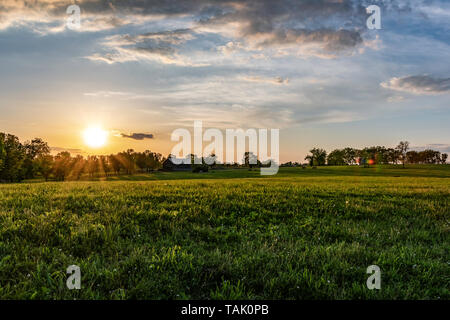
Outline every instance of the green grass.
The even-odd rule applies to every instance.
[[[380,168],[332,167],[313,169],[283,168],[277,176],[261,177],[257,171],[229,170],[198,174],[188,172],[164,173],[114,178],[122,181],[28,183],[0,185],[0,299],[301,299],[450,299],[450,293],[450,170],[449,166],[417,166],[406,168],[385,166]],[[81,266],[82,290],[67,290],[65,269],[72,264]],[[371,264],[379,265],[382,273],[381,290],[368,290],[366,286],[366,268]]]

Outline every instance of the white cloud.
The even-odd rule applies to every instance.
[[[395,77],[385,82],[382,82],[381,85],[383,88],[416,94],[435,94],[450,93],[450,78],[437,78],[426,75],[418,75],[414,76]]]

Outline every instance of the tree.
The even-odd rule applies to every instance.
[[[137,153],[135,156],[135,161],[136,165],[140,170],[142,172],[148,171],[148,159],[146,154],[144,153]]]
[[[205,164],[209,166],[210,168],[211,170],[212,168],[212,167],[216,165],[217,157],[215,153],[211,153],[209,156],[204,159]]]
[[[40,138],[36,138],[31,141],[26,141],[24,144],[26,154],[26,158],[24,160],[24,166],[26,178],[34,178],[39,171],[38,164],[36,160],[38,157],[42,157],[50,154],[50,149],[47,143]]]
[[[327,157],[327,164],[330,165],[346,165],[345,156],[344,150],[336,149],[335,148]]]
[[[349,147],[343,149],[343,158],[345,163],[349,165],[355,164],[356,162],[357,150]]]
[[[364,168],[368,168],[370,165],[370,161],[369,161],[371,156],[367,149],[368,148],[366,148],[362,150],[358,150],[359,164],[364,166]]]
[[[156,153],[149,150],[144,151],[145,157],[145,163],[146,171],[149,172],[152,170],[155,170],[161,167],[164,160],[162,155],[160,153]]]
[[[24,179],[25,175],[25,171],[23,165],[26,158],[26,154],[25,149],[19,141],[18,137],[8,134],[0,133],[0,139],[2,147],[2,153],[4,153],[4,158],[2,161],[2,169],[0,173],[0,180],[6,180],[12,182],[19,182]]]
[[[419,153],[416,151],[408,151],[406,154],[407,162],[411,164],[418,163],[419,161]]]
[[[243,163],[245,166],[250,168],[250,170],[255,166],[259,165],[258,164],[258,160],[256,155],[252,152],[245,152],[244,154]]]
[[[71,156],[69,152],[64,151],[57,154],[54,159],[54,163],[53,172],[57,180],[64,181],[67,177],[71,171],[72,167],[72,160]]]
[[[441,163],[441,155],[439,151],[436,151],[428,149],[419,153],[420,156],[419,156],[422,163],[430,164],[434,164]]]
[[[71,160],[71,177],[76,180],[80,180],[80,179],[86,170],[87,165],[87,161],[81,155],[77,155],[74,159]]]
[[[311,155],[306,156],[305,159],[309,161],[311,166],[314,166],[319,165],[317,166],[325,165],[327,156],[327,152],[323,149],[319,148],[314,148],[310,150]]]
[[[36,159],[35,160],[37,171],[39,173],[44,177],[45,181],[48,181],[49,178],[53,168],[53,156],[46,154],[42,155],[38,155]]]
[[[4,142],[1,135],[0,136],[0,173],[2,172],[4,165],[6,157],[6,152]]]
[[[387,161],[388,163],[397,164],[399,160],[400,156],[399,151],[395,149],[391,148],[390,148],[386,150],[386,155]]]
[[[118,156],[114,155],[110,155],[109,157],[108,155],[109,162],[113,171],[117,175],[121,174],[120,173],[121,168],[123,168],[122,162],[119,160]]]
[[[158,153],[153,153],[154,167],[153,165],[152,169],[158,169],[162,167],[162,165],[165,160],[165,159],[162,154]]]
[[[133,149],[129,149],[125,152],[122,152],[117,155],[117,157],[121,164],[121,168],[123,168],[128,175],[133,174],[135,170],[136,164],[135,160],[136,155]]]
[[[441,155],[441,163],[444,164],[446,163],[448,156],[448,154],[444,153]]]
[[[40,155],[46,155],[50,153],[50,149],[47,143],[48,142],[46,142],[39,138],[35,138],[30,142],[25,142],[24,146],[26,150],[28,155],[33,159],[34,159]]]
[[[88,156],[87,163],[87,171],[89,175],[91,178],[94,177],[95,174],[99,172],[99,162],[97,156]]]
[[[409,142],[407,141],[401,141],[396,148],[396,149],[399,153],[401,162],[402,162],[403,168],[405,168],[405,163],[407,159],[407,152],[409,148]]]
[[[101,155],[103,156],[99,156],[99,167],[100,173],[104,173],[106,178],[107,177],[109,176],[109,172],[111,172],[112,168],[109,162],[109,158],[107,156]]]

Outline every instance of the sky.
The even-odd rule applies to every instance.
[[[249,0],[239,1],[217,0],[149,1],[63,0],[0,0],[0,131],[15,134],[23,141],[38,137],[48,142],[55,152],[65,150],[86,155],[114,153],[132,148],[138,151],[150,150],[167,155],[176,143],[170,140],[171,133],[178,128],[192,129],[194,120],[202,120],[204,128],[234,129],[261,128],[280,129],[280,161],[301,161],[313,146],[330,150],[349,146],[357,148],[380,145],[395,147],[400,140],[408,140],[417,151],[429,147],[442,152],[450,151],[450,2],[434,0],[396,1],[366,0]],[[109,133],[107,144],[100,148],[89,147],[83,140],[83,129],[97,125]],[[365,21],[371,16],[365,10],[370,4],[381,7],[381,29],[369,29]],[[70,28],[66,10],[73,3],[81,9],[79,29]]]

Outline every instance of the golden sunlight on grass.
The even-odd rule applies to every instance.
[[[84,141],[86,145],[92,148],[98,148],[103,146],[107,143],[108,132],[104,130],[99,127],[88,127],[90,128],[86,128],[83,132],[83,135]]]

